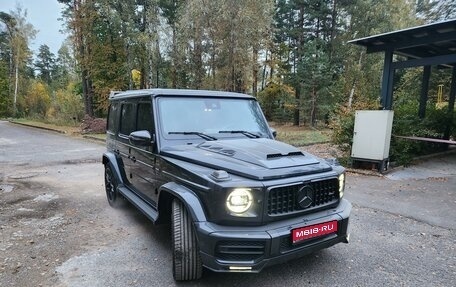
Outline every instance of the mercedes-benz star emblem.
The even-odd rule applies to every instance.
[[[301,208],[307,208],[312,205],[313,194],[314,192],[311,186],[309,185],[304,185],[303,187],[299,189],[298,194],[298,203]]]

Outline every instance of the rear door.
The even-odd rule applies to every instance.
[[[118,154],[117,146],[116,142],[118,142],[116,138],[119,125],[119,117],[118,113],[120,112],[120,102],[116,101],[112,101],[109,108],[107,126],[106,138],[106,142],[107,150],[110,151],[114,152]]]
[[[127,182],[125,183],[130,184],[133,176],[132,172],[132,168],[131,151],[132,147],[129,141],[129,134],[135,130],[136,126],[136,110],[137,106],[136,101],[130,100],[128,101],[123,101],[121,105],[119,129],[117,145],[117,149],[122,160],[124,167]]]

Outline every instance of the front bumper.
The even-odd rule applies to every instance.
[[[264,267],[288,261],[342,242],[348,243],[349,234],[348,230],[349,218],[352,207],[348,200],[342,199],[339,205],[335,208],[281,221],[274,222],[263,226],[247,227],[223,226],[207,222],[195,222],[202,262],[205,267],[217,272],[260,272]],[[310,239],[295,245],[292,245],[291,230],[325,222],[338,220],[338,232],[332,234]]]

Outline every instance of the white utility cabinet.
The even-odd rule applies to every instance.
[[[389,155],[393,117],[393,110],[362,110],[356,111],[355,118],[353,141],[351,156],[353,159],[377,161],[381,161],[383,162],[388,161]]]

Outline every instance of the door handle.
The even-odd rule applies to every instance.
[[[131,156],[130,159],[134,162],[136,162],[136,158],[133,156]]]

